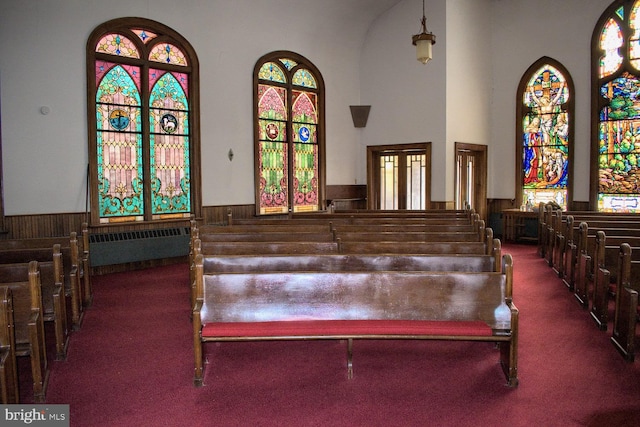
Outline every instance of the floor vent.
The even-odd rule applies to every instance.
[[[186,227],[173,228],[96,234],[89,235],[90,262],[92,267],[168,258],[186,256],[189,252],[190,229]]]

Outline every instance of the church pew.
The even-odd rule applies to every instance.
[[[378,209],[335,209],[331,212],[327,213],[304,213],[299,215],[304,216],[311,216],[332,215],[336,216],[343,215],[372,216],[388,216],[411,217],[449,216],[460,217],[466,217],[475,212],[471,209],[461,209],[457,210],[453,209],[438,209],[416,210],[400,210]]]
[[[608,292],[610,280],[616,280],[617,274],[617,264],[618,250],[621,243],[628,243],[632,246],[640,246],[640,237],[618,236],[611,236],[607,237],[603,231],[598,231],[595,236],[591,236],[587,235],[586,242],[580,255],[580,262],[577,268],[575,285],[574,286],[574,295],[578,301],[585,309],[589,307],[591,288],[598,288],[596,291],[600,297],[604,289]],[[602,287],[598,287],[598,279],[605,280],[606,286]],[[599,267],[608,271],[601,272],[600,277],[596,277]],[[599,251],[595,250],[599,244]],[[602,276],[606,274],[607,278]],[[594,298],[592,294],[591,299]]]
[[[233,341],[318,339],[347,340],[347,377],[352,378],[352,341],[359,339],[389,339],[486,341],[495,342],[500,350],[500,362],[508,385],[514,387],[518,385],[517,370],[518,312],[512,300],[512,260],[510,255],[503,255],[501,272],[408,272],[404,271],[366,272],[285,272],[205,274],[203,270],[203,255],[198,255],[195,262],[197,295],[193,310],[194,385],[202,386],[204,382],[204,344],[208,342]]]
[[[325,224],[285,224],[281,223],[267,224],[262,223],[239,225],[226,225],[198,224],[195,220],[191,220],[191,228],[197,227],[202,234],[225,233],[249,233],[272,232],[285,232],[296,233],[301,232],[318,233],[331,232],[331,223]]]
[[[496,246],[500,248],[500,241],[493,238],[493,232],[491,228],[479,228],[483,232],[482,239],[470,242],[460,241],[433,242],[419,241],[411,241],[406,238],[406,234],[395,235],[395,241],[380,241],[380,238],[368,241],[343,241],[339,238],[331,242],[306,241],[304,233],[296,233],[287,235],[287,241],[270,240],[277,234],[267,232],[253,235],[256,238],[246,238],[236,241],[216,241],[215,237],[225,233],[212,233],[202,234],[196,223],[192,220],[191,227],[190,254],[190,283],[194,282],[194,261],[196,253],[202,253],[206,255],[290,255],[313,254],[382,254],[386,253],[395,254],[453,254],[457,253],[471,255],[495,255]],[[434,238],[439,239],[443,235],[439,234]],[[197,241],[197,250],[194,248]],[[483,221],[478,222],[483,225]]]
[[[619,251],[618,269],[619,273],[616,288],[617,288],[611,341],[614,346],[620,353],[626,361],[633,362],[635,358],[635,345],[637,333],[637,321],[640,314],[638,294],[640,290],[640,261],[630,259],[633,251],[630,245],[621,243]]]
[[[215,242],[279,242],[296,241],[319,242],[334,242],[334,234],[328,230],[320,233],[315,232],[271,231],[249,232],[230,232],[224,233],[220,232],[210,233],[203,232],[199,230],[199,236],[201,240]]]
[[[294,225],[322,225],[332,223],[336,226],[343,224],[366,225],[386,225],[410,224],[421,225],[461,225],[472,224],[473,220],[466,218],[448,218],[444,217],[422,218],[374,217],[352,217],[334,218],[289,218],[257,219],[253,218],[247,219],[236,219],[229,225],[275,224]]]
[[[301,241],[279,242],[220,242],[202,241],[202,253],[213,255],[232,255],[255,254],[305,254],[328,253],[339,253],[339,249],[338,242],[313,242]]]
[[[640,223],[634,227],[620,228],[620,223],[616,222],[582,222],[576,225],[572,216],[568,216],[565,230],[560,238],[562,242],[559,251],[560,260],[558,262],[563,266],[559,269],[559,275],[570,290],[573,290],[573,286],[575,282],[575,269],[578,261],[578,257],[582,250],[592,253],[595,243],[595,235],[598,230],[604,231],[607,235],[614,236],[627,236],[635,238],[640,236]],[[579,243],[582,238],[584,240],[583,244]]]
[[[66,307],[66,300],[63,286],[64,274],[61,248],[59,244],[55,244],[52,248],[20,249],[0,249],[0,264],[27,263],[31,261],[37,261],[40,269],[42,303],[44,321],[53,324],[56,346],[56,360],[62,360],[66,359],[69,336],[68,321],[72,321]]]
[[[79,239],[78,254],[75,258],[79,260],[78,271],[78,280],[81,284],[82,291],[81,292],[83,299],[83,306],[88,307],[92,304],[93,296],[91,281],[91,275],[89,235],[88,224],[83,222],[81,232],[81,239]]]
[[[596,238],[596,247],[594,253],[594,274],[592,283],[593,289],[593,300],[590,313],[600,330],[607,330],[609,310],[609,295],[617,293],[616,283],[620,272],[619,267],[620,247],[623,243],[631,248],[637,248],[636,252],[636,258],[640,259],[640,238],[632,238],[616,236],[607,236],[604,231],[598,230]]]
[[[235,273],[301,271],[455,271],[478,272],[499,271],[501,264],[501,249],[498,247],[493,255],[459,255],[455,254],[433,255],[406,255],[402,254],[394,255],[387,254],[377,255],[350,254],[260,255],[208,256],[203,256],[203,267],[205,274],[212,273]]]
[[[15,404],[19,403],[19,383],[18,383],[14,328],[13,302],[11,289],[5,286],[0,288],[0,399],[0,403],[5,404]]]
[[[554,248],[558,241],[557,236],[565,233],[565,222],[568,217],[572,215],[575,227],[582,221],[591,222],[600,221],[608,222],[611,221],[627,221],[638,224],[638,217],[636,214],[603,212],[591,211],[563,211],[559,209],[554,209],[551,205],[541,203],[539,209],[545,210],[539,217],[539,234],[541,237],[539,240],[539,254],[544,258],[552,265]],[[618,228],[627,228],[627,226],[621,226]],[[565,238],[566,242],[571,239]],[[636,225],[631,225],[632,229]]]
[[[499,240],[495,239],[491,253],[463,255],[457,254],[358,254],[277,254],[209,255],[205,254],[203,260],[205,273],[214,272],[222,273],[241,272],[291,271],[397,271],[499,271],[501,264],[501,245]],[[194,245],[193,263],[191,269],[195,272],[195,257],[202,253],[202,242],[198,239]],[[195,278],[191,275],[191,303],[195,302]]]
[[[0,264],[0,287],[10,287],[13,298],[14,328],[16,351],[16,357],[29,357],[33,384],[34,401],[38,403],[44,402],[49,378],[49,370],[47,358],[42,308],[41,287],[39,264],[36,260],[28,263],[12,264]]]
[[[56,244],[60,245],[62,255],[63,269],[63,279],[65,295],[69,298],[69,303],[73,328],[78,330],[82,321],[84,306],[83,302],[88,302],[87,296],[82,293],[87,288],[83,286],[82,278],[86,286],[88,283],[88,277],[89,273],[86,269],[86,263],[81,252],[85,253],[84,248],[81,250],[76,232],[71,232],[69,236],[0,240],[0,250],[14,249],[50,249]]]
[[[421,230],[417,230],[410,225],[360,225],[333,225],[335,240],[339,239],[344,242],[351,241],[438,241],[484,241],[485,235],[485,224],[483,220],[475,219],[473,224],[467,225],[462,230],[453,225],[433,225],[432,227],[426,226]],[[472,230],[466,228],[471,226]]]
[[[553,267],[561,278],[565,275],[566,267],[565,257],[569,249],[568,247],[575,238],[575,232],[580,222],[587,222],[590,229],[611,229],[610,235],[613,235],[617,229],[631,231],[627,232],[620,231],[620,234],[635,235],[640,235],[640,218],[636,215],[624,214],[596,213],[592,212],[588,214],[583,213],[576,215],[558,210],[554,212],[551,230],[552,236],[546,252],[549,254],[548,261]]]

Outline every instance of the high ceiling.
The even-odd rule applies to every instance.
[[[305,16],[312,16],[313,20],[307,22],[310,30],[314,32],[335,32],[339,34],[351,33],[353,37],[362,38],[373,22],[381,15],[403,0],[276,0],[275,4],[280,3],[284,6],[296,11]],[[421,8],[420,0],[415,0],[418,13]]]

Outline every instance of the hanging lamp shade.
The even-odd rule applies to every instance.
[[[431,32],[427,32],[426,25],[426,20],[425,11],[424,0],[423,1],[423,15],[421,21],[421,33],[412,36],[412,42],[415,47],[416,45],[416,56],[417,60],[423,64],[425,64],[432,59],[432,45],[435,44],[436,38]]]

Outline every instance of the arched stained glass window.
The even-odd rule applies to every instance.
[[[256,184],[256,212],[261,215],[316,211],[325,208],[324,169],[324,89],[320,73],[308,60],[292,52],[274,52],[261,58],[256,64],[254,75],[255,86]]]
[[[518,203],[523,206],[536,206],[540,203],[554,202],[566,210],[570,204],[570,173],[572,162],[573,118],[573,84],[568,73],[562,65],[550,58],[540,59],[528,69],[521,80],[518,92],[518,138],[517,163],[519,167],[519,181],[517,195]]]
[[[196,90],[198,73],[196,54],[187,41],[174,31],[156,22],[138,18],[124,18],[110,21],[96,28],[88,40],[87,55],[90,97],[88,101],[90,137],[89,151],[90,155],[91,223],[114,223],[188,218],[193,214],[200,216],[200,184],[196,178],[200,175],[194,169],[199,167],[198,99]]]
[[[591,203],[598,211],[617,212],[640,212],[640,100],[638,96],[640,90],[640,1],[620,0],[611,4],[601,17],[594,30],[592,41],[592,72],[597,83],[593,88],[592,98],[596,100],[593,111],[592,150]]]

